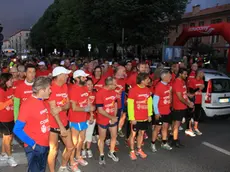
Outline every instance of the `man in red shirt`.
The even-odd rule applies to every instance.
[[[144,132],[148,129],[148,122],[151,122],[152,110],[152,101],[151,90],[147,87],[149,83],[149,75],[145,73],[139,73],[137,76],[136,81],[137,79],[137,85],[130,89],[128,96],[128,114],[131,125],[132,130],[130,136],[130,149],[131,147],[130,156],[131,160],[135,160],[137,159],[136,154],[140,156],[141,158],[145,158],[148,156],[142,151],[141,147],[142,145]],[[134,151],[134,141],[137,133],[138,131],[137,142],[137,152]]]
[[[20,105],[21,104],[28,98],[32,95],[32,87],[35,77],[36,73],[36,69],[34,65],[28,64],[25,68],[25,73],[26,77],[24,81],[17,85],[17,89],[15,89],[14,98],[14,118],[16,122],[18,116]]]
[[[46,170],[47,159],[49,148],[49,135],[50,127],[49,122],[48,111],[44,102],[45,99],[48,99],[51,92],[50,87],[50,78],[40,77],[35,80],[35,81],[32,87],[33,95],[26,100],[21,106],[19,116],[14,127],[13,131],[17,137],[24,142],[25,148],[25,152],[27,157],[28,163],[28,172],[45,172]]]
[[[153,100],[154,111],[155,117],[155,127],[152,133],[152,142],[151,147],[153,152],[156,152],[157,150],[155,144],[159,131],[161,130],[162,136],[162,142],[161,146],[162,148],[167,150],[171,150],[172,148],[167,142],[168,134],[168,130],[169,124],[171,120],[171,114],[170,116],[171,110],[170,111],[171,103],[171,99],[172,99],[170,82],[171,78],[171,76],[170,72],[166,70],[165,72],[165,70],[160,73],[161,81],[156,85],[155,92]]]
[[[69,94],[71,105],[71,107],[69,111],[69,119],[72,136],[73,143],[75,147],[76,151],[76,160],[80,165],[85,166],[89,163],[81,157],[81,151],[83,143],[85,139],[86,130],[88,127],[87,121],[87,117],[89,112],[93,112],[95,109],[95,107],[89,104],[89,96],[88,89],[85,85],[88,74],[87,74],[82,70],[78,70],[73,73],[73,77],[76,82],[69,90]],[[75,149],[72,153],[71,158],[74,159],[75,155]],[[93,116],[91,116],[90,119],[93,120]]]
[[[36,77],[41,76],[47,76],[51,74],[51,71],[47,69],[46,65],[44,61],[42,61],[38,63],[38,70],[36,72]]]
[[[52,92],[48,100],[50,113],[49,112],[50,128],[50,134],[49,139],[50,151],[48,157],[48,163],[50,171],[51,172],[55,172],[55,164],[56,156],[58,152],[58,137],[60,136],[63,141],[65,145],[65,151],[63,152],[61,166],[59,169],[60,172],[65,171],[63,172],[67,171],[67,164],[70,159],[70,168],[73,169],[78,169],[77,165],[72,158],[71,160],[70,158],[71,154],[74,148],[74,146],[72,142],[71,134],[68,123],[67,112],[69,109],[70,104],[69,101],[68,90],[66,82],[67,82],[68,76],[71,72],[71,71],[63,67],[56,67],[52,72],[53,80],[51,86],[51,90]]]
[[[99,164],[101,165],[105,164],[104,149],[104,143],[106,136],[107,129],[109,129],[111,137],[110,148],[108,155],[113,161],[117,162],[120,160],[119,159],[116,154],[114,149],[115,149],[117,134],[117,95],[115,91],[114,91],[117,85],[116,81],[113,77],[109,77],[105,79],[105,87],[99,90],[96,95],[96,102],[97,112],[98,112],[96,121],[98,125],[99,135],[98,145],[100,154],[99,160]]]
[[[132,71],[132,62],[131,61],[127,61],[125,65],[127,77],[130,77],[133,72]]]
[[[173,100],[172,105],[173,109],[172,118],[174,122],[173,133],[173,146],[178,147],[178,148],[184,146],[179,142],[178,137],[178,131],[182,120],[186,115],[187,111],[187,107],[193,108],[194,104],[188,100],[187,94],[187,90],[185,81],[187,77],[187,70],[184,68],[180,68],[179,71],[179,75],[174,82],[172,86],[173,95],[172,100]]]

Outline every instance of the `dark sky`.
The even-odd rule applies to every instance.
[[[0,22],[4,27],[4,32],[5,38],[7,38],[11,35],[15,33],[17,31],[21,29],[29,29],[39,18],[43,13],[45,10],[54,0],[0,0]],[[190,11],[192,10],[192,6],[196,4],[200,4],[201,8],[205,8],[214,6],[218,3],[221,4],[230,3],[230,0],[192,0],[191,4],[188,5],[186,11]]]

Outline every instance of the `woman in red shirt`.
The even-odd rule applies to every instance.
[[[12,89],[13,82],[13,78],[12,74],[8,73],[2,73],[0,76],[0,132],[3,133],[2,146],[2,153],[0,159],[3,160],[7,161],[8,164],[13,167],[17,166],[17,164],[12,156],[12,152],[11,145],[13,139],[13,135],[12,135],[14,124],[13,105],[13,87]]]
[[[103,77],[102,72],[102,68],[99,66],[98,66],[93,70],[93,74],[92,79],[94,84],[93,86],[96,91],[98,91],[102,88],[104,87],[105,77]]]
[[[195,92],[195,104],[194,121],[194,130],[196,135],[201,135],[203,134],[199,131],[198,126],[198,124],[200,116],[200,112],[202,107],[202,91],[204,88],[204,81],[203,79],[204,75],[203,71],[197,71],[194,79],[190,80],[189,84],[188,82],[188,87],[198,91]]]

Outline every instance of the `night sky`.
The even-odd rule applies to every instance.
[[[54,0],[0,0],[0,23],[4,26],[4,30],[3,32],[6,38],[13,34],[17,31],[21,29],[29,29],[39,18],[43,13],[45,10]],[[196,4],[200,4],[202,8],[206,8],[214,6],[218,3],[221,5],[222,4],[230,3],[230,0],[192,0],[191,4],[188,5],[186,10],[187,12],[192,10],[192,6]]]

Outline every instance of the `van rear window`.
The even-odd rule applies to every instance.
[[[230,92],[230,79],[212,79],[212,92],[215,93],[219,93]]]

